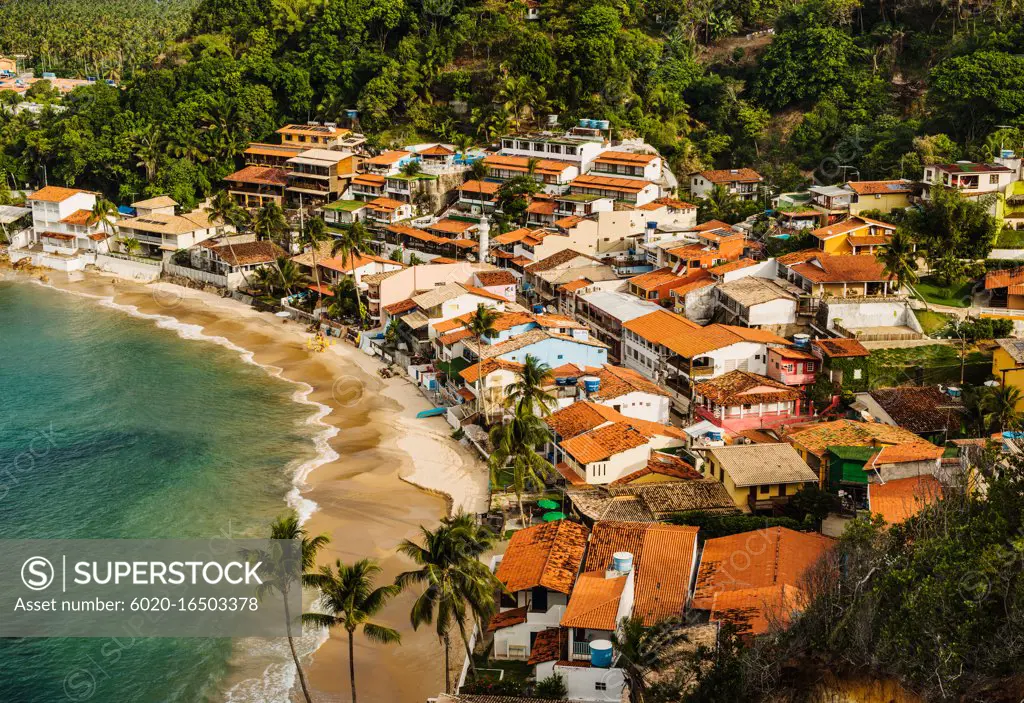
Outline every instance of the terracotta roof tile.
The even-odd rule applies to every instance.
[[[880,181],[852,181],[844,184],[859,195],[894,194],[913,192],[914,188],[913,182],[905,180],[884,180]]]
[[[758,182],[763,180],[760,174],[749,168],[741,168],[739,169],[730,169],[710,170],[699,172],[702,177],[713,183],[750,182]]]
[[[610,631],[616,629],[619,604],[627,579],[625,575],[611,578],[607,578],[604,571],[592,573],[583,573],[577,580],[560,623],[561,627],[576,627]]]
[[[791,387],[767,377],[741,370],[733,370],[721,376],[696,384],[694,390],[700,395],[718,405],[725,406],[793,401],[799,399],[802,394]]]
[[[652,452],[645,467],[611,482],[609,486],[623,486],[631,484],[639,479],[651,476],[661,476],[668,480],[700,480],[705,477],[691,465],[678,457],[673,455],[660,452]]]
[[[515,592],[541,586],[551,590],[567,594],[571,592],[584,556],[589,531],[582,525],[566,519],[518,530],[512,537],[496,572],[497,579],[511,592]]]
[[[707,540],[704,546],[691,607],[703,610],[711,610],[716,593],[784,585],[799,587],[800,580],[804,574],[834,543],[832,539],[816,533],[804,533],[780,527],[776,527]]]
[[[959,430],[965,411],[964,405],[959,398],[955,399],[935,386],[903,386],[899,387],[875,389],[869,392],[870,397],[880,406],[896,425],[919,434],[955,429]]]
[[[621,178],[589,174],[585,174],[577,177],[570,182],[570,187],[574,189],[597,190],[605,190],[633,194],[638,193],[648,186],[652,185],[650,181],[630,178]]]
[[[517,284],[517,279],[514,274],[507,270],[497,270],[495,271],[482,271],[476,273],[476,277],[480,282],[483,287],[510,285]]]
[[[54,186],[47,186],[36,191],[27,197],[28,200],[59,203],[77,194],[88,192],[79,189]]]
[[[773,624],[782,627],[788,626],[794,612],[802,610],[805,604],[806,598],[801,590],[788,584],[757,588],[741,589],[716,593],[712,602],[710,617],[711,622],[729,623],[735,626],[740,636],[755,636],[767,633]]]
[[[815,424],[786,435],[785,440],[804,448],[819,457],[823,456],[829,446],[879,446],[923,442],[920,437],[905,429],[877,422],[862,422],[845,419]]]
[[[815,283],[840,282],[875,282],[886,281],[893,277],[884,273],[885,265],[874,254],[832,256],[820,253],[806,262],[793,264],[788,268]]]
[[[248,183],[261,185],[284,186],[287,184],[288,171],[282,168],[278,168],[258,166],[247,166],[242,169],[224,178],[225,181],[243,183]]]
[[[660,157],[656,154],[637,153],[621,151],[609,150],[603,152],[596,157],[594,163],[604,163],[624,165],[645,165]]]
[[[881,515],[888,524],[898,524],[921,512],[925,507],[936,502],[942,498],[942,486],[934,476],[925,474],[921,476],[891,480],[885,483],[868,483],[868,498],[870,511]]]
[[[384,306],[384,310],[390,315],[396,315],[416,308],[416,303],[410,298]]]
[[[81,226],[85,226],[89,224],[92,217],[92,211],[84,209],[80,209],[75,211],[59,221],[66,224]]]
[[[567,650],[568,636],[567,630],[557,627],[540,631],[537,635],[531,648],[530,658],[527,663],[532,666],[541,663],[562,659],[568,656]]]
[[[1024,266],[1018,268],[987,272],[985,279],[985,289],[995,289],[1007,287],[1024,283]]]
[[[681,286],[687,282],[683,277],[676,275],[671,267],[665,267],[653,271],[635,276],[627,280],[628,284],[635,286],[645,291],[654,290],[675,283]]]
[[[494,631],[526,622],[528,609],[526,605],[522,607],[510,610],[504,612],[500,612],[492,616],[487,626],[487,632],[494,632]]]
[[[824,357],[835,358],[858,357],[865,357],[870,355],[869,351],[862,343],[855,339],[839,338],[832,339],[822,339],[813,341],[812,346],[820,351]]]
[[[527,271],[533,273],[537,273],[550,270],[567,263],[576,258],[581,257],[593,261],[599,261],[593,257],[576,251],[571,249],[566,249],[533,263],[527,267]]]
[[[648,444],[650,438],[637,430],[627,422],[618,422],[591,431],[563,441],[558,445],[579,463],[583,465],[605,460],[620,453]]]
[[[595,376],[601,382],[598,390],[589,394],[590,399],[596,401],[602,401],[614,399],[633,392],[640,392],[663,396],[670,396],[670,392],[647,378],[635,370],[610,364],[606,364],[598,370],[587,374]],[[584,386],[581,380],[578,385]]]
[[[483,362],[474,364],[460,371],[459,374],[467,383],[474,384],[480,379],[481,375],[485,377],[497,370],[519,371],[524,367],[520,364],[499,359],[488,359]],[[462,335],[459,339],[465,339],[473,336],[471,332],[467,335]],[[462,334],[458,332],[452,334]]]

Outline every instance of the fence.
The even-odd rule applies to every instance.
[[[177,276],[223,288],[234,289],[244,282],[241,272],[225,275],[170,263],[165,261],[163,269],[166,274]]]
[[[139,257],[135,257],[115,252],[103,254],[97,254],[95,264],[100,270],[112,273],[118,276],[148,282],[158,279],[161,272],[161,266],[160,262]]]

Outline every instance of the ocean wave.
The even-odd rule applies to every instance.
[[[137,318],[151,320],[160,328],[174,331],[183,339],[211,342],[237,353],[243,362],[259,367],[273,377],[298,386],[291,396],[292,402],[312,406],[316,411],[306,419],[306,424],[323,428],[312,437],[316,450],[315,456],[291,469],[292,488],[286,495],[286,504],[297,512],[301,523],[305,523],[316,511],[319,506],[302,493],[309,487],[306,480],[315,469],[340,458],[329,442],[340,431],[323,420],[332,410],[330,406],[309,399],[314,389],[311,385],[283,377],[283,368],[257,362],[254,353],[221,336],[205,334],[201,325],[184,323],[169,315],[142,312],[137,306],[117,303],[112,297],[65,289],[36,279],[30,280],[41,286],[80,297],[94,300],[103,306],[123,312]],[[296,672],[286,640],[246,640],[237,641],[236,648],[243,658],[257,660],[268,656],[279,660],[267,665],[260,676],[246,679],[235,684],[225,694],[225,703],[289,703],[291,691],[296,682]],[[294,639],[301,658],[305,658],[317,651],[329,637],[328,630],[318,630]]]

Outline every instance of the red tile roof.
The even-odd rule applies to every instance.
[[[604,571],[581,574],[577,580],[560,623],[561,627],[573,627],[612,631],[616,629],[619,604],[628,576],[607,577]]]
[[[934,476],[928,474],[915,477],[891,480],[885,483],[868,483],[868,498],[870,512],[881,515],[888,524],[898,524],[921,512],[925,507],[942,499],[942,486]]]
[[[567,594],[571,592],[584,556],[588,534],[586,527],[568,520],[561,520],[519,530],[512,537],[496,572],[497,579],[511,592],[515,592],[541,586],[551,590]]]
[[[225,181],[240,183],[248,183],[261,185],[284,186],[287,184],[288,171],[286,169],[260,166],[246,166],[246,167],[224,178]]]
[[[729,623],[735,626],[740,636],[755,636],[767,633],[773,624],[781,628],[788,626],[794,612],[802,610],[806,601],[804,593],[796,587],[786,584],[780,585],[721,592],[715,594],[712,602],[710,617],[711,622]]]
[[[763,180],[760,174],[749,168],[741,168],[739,169],[730,169],[710,170],[698,172],[703,178],[713,183],[750,182],[759,182]]]

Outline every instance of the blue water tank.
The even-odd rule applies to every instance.
[[[594,120],[595,127],[602,130],[606,130],[610,128],[610,120]]]
[[[352,119],[356,118],[358,116],[358,112],[357,110],[353,110],[349,109],[351,110],[345,110],[345,114],[347,118]]]
[[[1014,158],[1014,151],[1011,149],[1007,149],[1003,148],[1005,149],[1001,149],[1000,156],[1005,159],[1010,159]]]
[[[652,230],[656,229],[658,225],[658,221],[647,221],[646,224],[646,228]]]
[[[633,553],[623,551],[621,552],[615,552],[612,557],[614,570],[623,573],[627,573],[632,570],[633,560]]]
[[[579,121],[579,126],[582,127],[588,127],[589,125],[590,120],[581,118]]]
[[[536,314],[540,314],[544,312],[544,305],[542,304],[534,304],[532,308],[532,311]]]
[[[52,72],[43,72],[42,77],[45,79],[52,79],[56,78],[56,74]]]
[[[584,388],[588,394],[597,392],[600,388],[600,378],[593,376],[587,376],[583,378]]]
[[[707,436],[710,441],[722,441],[722,433],[719,431],[712,431],[707,433]]]
[[[612,661],[612,643],[607,640],[594,640],[589,643],[591,658],[591,666],[599,668],[610,668]]]
[[[810,336],[806,334],[795,334],[793,337],[794,346],[800,349],[808,349],[810,345]]]

